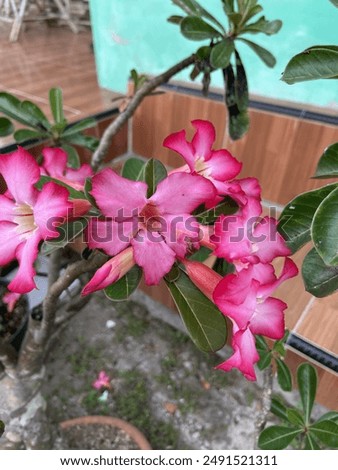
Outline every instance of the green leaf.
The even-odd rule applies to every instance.
[[[32,102],[28,101],[23,101],[21,104],[21,108],[26,114],[31,116],[32,118],[36,123],[35,127],[39,128],[41,130],[47,130],[51,129],[51,125],[46,116],[43,112],[37,105]]]
[[[338,264],[338,236],[337,232],[338,224],[338,213],[337,209],[338,199],[338,187],[321,202],[314,215],[311,228],[311,236],[317,251],[322,258],[325,264],[335,266]]]
[[[338,0],[330,0],[330,1],[334,6],[338,8]]]
[[[247,14],[245,18],[245,22],[249,21],[251,18],[262,11],[263,11],[263,8],[259,5],[255,5],[250,9],[248,14]]]
[[[320,179],[323,178],[327,178],[338,177],[338,142],[327,147],[320,159],[315,173],[314,178]]]
[[[222,0],[224,12],[228,15],[234,11],[234,0]]]
[[[122,176],[128,179],[135,181],[137,181],[140,174],[145,164],[145,162],[139,158],[134,157],[130,157],[125,163],[122,170]]]
[[[288,420],[287,413],[287,409],[284,404],[279,401],[278,399],[273,397],[271,403],[271,412],[278,417],[282,419],[287,421]]]
[[[282,26],[282,20],[267,21],[264,16],[262,16],[255,22],[245,25],[241,32],[244,33],[263,33],[267,35],[271,35],[275,34],[280,30]]]
[[[179,278],[174,282],[166,282],[168,288],[180,313],[182,319],[193,341],[197,347],[203,351],[210,352],[214,352],[222,348],[226,342],[227,332],[225,318],[212,302],[199,291],[183,271]]]
[[[249,127],[249,118],[248,114],[247,109],[241,110],[238,102],[237,101],[237,91],[239,86],[233,68],[230,63],[223,71],[225,90],[225,100],[228,111],[229,117],[229,132],[230,136],[233,140],[237,140],[241,138],[247,131]]]
[[[338,448],[338,424],[331,420],[327,420],[325,421],[321,421],[311,425],[309,429],[311,434],[313,435],[326,445],[332,448]]]
[[[181,32],[183,36],[190,40],[199,41],[209,39],[219,38],[222,34],[217,30],[209,24],[202,19],[198,17],[194,16],[186,16],[180,24]]]
[[[0,94],[0,112],[13,119],[27,126],[37,128],[41,131],[39,121],[37,121],[35,117],[30,114],[26,109],[22,107],[22,102],[14,96],[8,93],[2,92]]]
[[[111,300],[115,301],[119,301],[126,300],[138,286],[140,282],[142,275],[142,270],[139,266],[135,265],[128,273],[116,282],[104,289],[105,295]]]
[[[295,252],[311,239],[311,226],[314,215],[321,202],[333,191],[338,188],[338,184],[331,184],[318,189],[301,194],[286,205],[279,219],[278,230],[285,239],[290,249]]]
[[[297,372],[297,377],[299,392],[300,394],[304,412],[305,423],[309,425],[311,413],[314,402],[315,397],[317,388],[317,376],[316,369],[311,365],[307,363],[303,363],[298,367]]]
[[[259,437],[258,441],[258,445],[260,449],[267,450],[280,450],[286,448],[294,439],[297,436],[302,432],[298,429],[282,426],[271,426],[262,431]]]
[[[206,247],[202,246],[200,246],[202,247],[188,258],[191,260],[196,261],[203,262],[211,255],[212,251],[212,250]]]
[[[243,113],[247,113],[249,103],[249,99],[248,84],[245,69],[239,54],[237,50],[235,50],[236,64],[235,90],[236,102],[239,110]]]
[[[260,335],[256,335],[255,337],[256,343],[256,347],[262,350],[270,351],[270,349],[264,337]]]
[[[174,4],[178,6],[190,16],[203,17],[209,20],[219,27],[224,33],[226,32],[224,29],[222,24],[212,15],[206,10],[195,0],[172,0]]]
[[[72,125],[72,124],[63,132],[62,136],[68,136],[79,133],[85,130],[96,126],[98,124],[97,123],[96,119],[92,118],[87,118],[77,123]]]
[[[49,92],[49,98],[50,106],[54,120],[56,124],[62,124],[66,121],[65,120],[63,109],[63,101],[62,90],[59,88],[52,88]]]
[[[305,289],[313,295],[320,298],[325,297],[335,292],[338,288],[338,267],[328,266],[326,265],[314,247],[304,258],[302,269],[302,274],[305,286]]]
[[[167,171],[164,165],[158,160],[153,159],[149,159],[143,168],[140,174],[142,179],[145,181],[148,186],[147,197],[149,198],[155,193],[158,183],[167,177]]]
[[[305,437],[305,443],[304,450],[320,450],[320,448],[318,444],[314,438],[310,433],[307,433]]]
[[[68,190],[70,198],[75,199],[86,199],[84,192],[80,191],[77,190],[63,182],[55,178],[49,177],[51,176],[42,175],[39,180],[35,185],[38,189],[42,189],[43,186],[48,182],[53,182],[59,185],[60,186],[64,187]]]
[[[317,421],[317,423],[322,421],[331,420],[338,424],[338,412],[334,411],[330,411],[322,415]]]
[[[228,15],[227,15],[230,21],[236,26],[237,26],[241,23],[243,16],[242,14],[237,12],[232,12],[234,13],[228,13]]]
[[[227,196],[226,196],[224,200],[218,205],[212,209],[204,210],[196,215],[196,219],[203,225],[209,225],[214,223],[217,218],[221,215],[231,215],[237,212],[238,208],[237,204],[234,200]]]
[[[271,365],[272,356],[271,352],[269,352],[262,350],[258,349],[258,354],[259,352],[260,359],[257,364],[257,365],[260,370],[264,370],[265,369]]]
[[[278,353],[281,357],[284,357],[286,353],[284,345],[281,341],[276,341],[273,346],[273,351]]]
[[[98,146],[99,142],[99,139],[93,136],[85,135],[84,135],[80,133],[75,133],[77,134],[67,135],[62,135],[62,141],[75,145],[87,148],[88,149],[92,152],[94,152]]]
[[[223,276],[234,273],[235,269],[234,265],[233,264],[226,261],[225,259],[221,258],[217,258],[214,264],[213,269],[214,271]]]
[[[165,280],[170,283],[171,282],[177,281],[177,280],[181,274],[182,271],[180,269],[176,263],[175,263],[169,272],[169,273],[164,276]]]
[[[14,138],[16,142],[22,142],[33,139],[41,140],[42,139],[47,138],[47,134],[46,133],[42,133],[34,130],[28,129],[20,129],[16,131],[15,131],[13,135]]]
[[[211,51],[210,58],[210,63],[215,69],[220,68],[225,68],[229,64],[231,55],[234,51],[234,43],[231,39],[227,38],[221,41],[214,46]]]
[[[282,80],[289,84],[293,84],[299,82],[311,80],[336,78],[338,74],[338,53],[337,46],[332,46],[313,46],[294,56],[289,62],[286,67],[282,77]]]
[[[0,437],[1,437],[5,430],[5,426],[4,422],[0,420]]]
[[[296,409],[291,408],[287,409],[287,420],[292,424],[303,429],[305,424],[304,421],[303,417],[299,411]]]
[[[80,158],[77,150],[72,146],[64,143],[60,146],[64,149],[67,154],[67,165],[72,168],[76,169],[80,168],[81,163],[80,162]]]
[[[166,20],[169,22],[175,24],[180,24],[184,17],[182,16],[177,15],[173,15],[171,16]]]
[[[57,228],[58,233],[59,231],[59,236],[53,240],[45,241],[42,246],[41,251],[44,255],[48,255],[57,250],[64,247],[70,243],[82,233],[85,229],[88,223],[88,221],[84,218],[80,218],[73,221],[69,221],[62,225]]]
[[[14,131],[14,126],[11,121],[7,118],[3,117],[0,117],[0,137],[5,137],[11,135]]]
[[[268,67],[274,67],[276,63],[276,59],[275,58],[268,50],[257,44],[247,39],[243,38],[239,38],[237,39],[241,41],[248,45],[258,56]]]
[[[284,391],[291,391],[292,389],[292,377],[289,369],[285,362],[278,358],[275,358],[275,359],[277,366],[277,379],[280,386]]]

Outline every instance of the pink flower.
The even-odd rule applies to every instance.
[[[198,175],[193,175],[185,173],[178,173],[168,176],[157,185],[157,190],[150,198],[146,197],[147,187],[145,183],[132,181],[118,175],[110,169],[105,169],[93,177],[91,193],[101,211],[108,219],[92,219],[89,225],[87,233],[87,242],[90,248],[98,248],[104,250],[108,255],[113,256],[132,245],[135,263],[144,269],[145,280],[148,285],[158,284],[162,277],[169,272],[177,257],[184,257],[191,244],[199,245],[199,225],[194,217],[189,214],[206,201],[215,198],[215,190],[213,185],[206,179]]]
[[[63,149],[54,147],[56,148],[45,148],[42,150],[43,162],[41,166],[42,174],[46,174],[46,175],[59,180],[78,190],[82,190],[84,186],[86,179],[94,175],[92,168],[87,164],[82,164],[79,169],[74,169],[67,167],[67,161],[68,159],[67,154]]]
[[[164,140],[163,145],[179,153],[185,160],[187,164],[173,172],[182,171],[189,171],[193,173],[199,174],[209,179],[213,183],[217,190],[218,195],[223,196],[228,194],[228,182],[237,176],[241,170],[242,164],[233,157],[230,152],[224,149],[216,150],[211,149],[216,139],[215,129],[211,122],[204,120],[193,120],[192,124],[196,130],[193,138],[191,142],[186,140],[186,134],[184,130],[171,134]],[[210,208],[223,198],[216,196],[215,200],[211,203],[208,203]]]
[[[298,270],[292,259],[286,258],[282,272],[279,278],[276,277],[270,265],[263,265],[256,269],[252,265],[236,274],[230,274],[223,278],[214,290],[214,300],[219,309],[233,321],[233,336],[232,343],[235,353],[226,361],[218,367],[224,370],[229,370],[234,367],[238,368],[249,380],[255,380],[255,375],[253,371],[253,365],[259,358],[254,345],[254,334],[263,335],[275,340],[282,339],[285,330],[284,319],[284,311],[288,306],[282,301],[269,295],[284,281],[297,275]]]
[[[100,371],[98,377],[92,384],[93,388],[97,389],[95,390],[100,390],[103,388],[111,388],[110,379],[108,375],[107,375],[105,371]]]
[[[14,309],[17,302],[21,296],[21,294],[13,292],[6,292],[3,296],[3,301],[6,305],[7,303],[7,309],[9,313],[13,312]]]
[[[105,263],[102,267],[98,269],[93,277],[86,285],[83,289],[82,295],[87,295],[91,293],[105,288],[118,280],[124,276],[135,264],[133,253],[133,248],[130,246]]]
[[[40,168],[32,156],[20,147],[15,153],[0,156],[0,171],[7,185],[7,191],[5,195],[0,195],[0,265],[5,265],[15,259],[19,260],[19,270],[7,288],[16,293],[26,293],[35,288],[34,278],[35,274],[33,264],[38,254],[38,248],[40,241],[58,237],[57,226],[63,223],[72,206],[68,199],[68,190],[51,182],[44,185],[41,191],[37,190],[34,186],[40,178]]]

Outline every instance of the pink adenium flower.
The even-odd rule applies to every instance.
[[[13,312],[13,311],[18,300],[20,299],[21,295],[21,294],[15,292],[11,292],[9,291],[4,294],[2,299],[5,304],[7,304],[7,309],[9,313]]]
[[[149,198],[146,197],[147,187],[145,183],[132,181],[118,175],[110,169],[105,169],[93,177],[91,193],[101,211],[108,219],[92,219],[87,230],[87,242],[89,247],[103,249],[109,256],[114,256],[131,245],[133,249],[133,257],[136,264],[143,268],[145,280],[148,285],[158,284],[162,277],[169,272],[177,257],[184,257],[191,244],[199,245],[199,225],[195,218],[191,216],[191,212],[204,202],[215,197],[215,189],[211,182],[202,176],[183,173],[176,173],[167,177],[158,184],[155,194]]]
[[[65,219],[72,206],[68,199],[68,191],[52,182],[45,184],[40,192],[34,185],[40,180],[40,168],[32,156],[21,147],[15,153],[0,156],[0,171],[7,185],[7,192],[0,196],[0,265],[5,265],[15,259],[19,260],[19,269],[13,280],[9,283],[8,290],[19,293],[26,293],[35,288],[34,276],[35,272],[33,265],[38,255],[38,246],[41,241],[55,238],[59,235],[56,229]]]
[[[54,148],[46,148],[42,149],[43,161],[41,165],[41,173],[61,181],[78,190],[82,190],[85,184],[86,178],[93,176],[93,171],[89,164],[82,164],[79,169],[68,168],[67,163],[68,159],[67,154],[62,148],[52,147]]]
[[[185,130],[174,133],[165,138],[163,145],[168,148],[177,152],[185,159],[186,165],[175,170],[172,172],[183,171],[199,174],[209,179],[214,185],[217,190],[218,195],[213,202],[209,202],[209,207],[211,207],[221,200],[223,196],[229,193],[228,182],[237,176],[241,170],[242,164],[233,157],[230,152],[224,149],[216,150],[211,149],[216,139],[215,128],[211,122],[204,120],[195,120],[191,122],[196,131],[191,142],[186,140],[186,134]]]
[[[102,370],[102,371],[99,372],[98,377],[92,384],[93,388],[97,389],[95,390],[100,390],[104,388],[107,389],[111,388],[110,379],[106,372]]]

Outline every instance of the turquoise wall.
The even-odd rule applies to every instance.
[[[90,0],[90,5],[97,69],[100,86],[116,91],[125,92],[130,69],[135,68],[140,72],[158,74],[191,53],[204,43],[186,40],[178,31],[178,27],[165,21],[171,15],[180,13],[180,9],[167,0]],[[253,94],[302,103],[306,103],[338,109],[338,89],[336,81],[322,81],[305,83],[289,86],[280,81],[281,74],[290,58],[307,47],[317,44],[337,44],[338,10],[327,0],[260,0],[268,20],[280,18],[283,22],[283,27],[277,35],[269,37],[261,34],[249,38],[272,51],[278,60],[274,69],[269,69],[258,59],[252,51],[242,44],[238,46],[248,74],[250,91]],[[199,0],[203,5],[226,24],[226,20],[219,0]],[[212,86],[222,87],[222,78],[220,70],[213,74]],[[182,80],[189,80],[189,71],[179,74],[176,78]]]

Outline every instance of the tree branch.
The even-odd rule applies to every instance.
[[[261,401],[261,408],[256,419],[255,426],[255,435],[254,448],[258,450],[258,439],[261,432],[262,432],[266,425],[268,417],[271,407],[272,391],[273,385],[273,370],[271,364],[268,368],[264,369],[263,374],[263,389]]]
[[[10,344],[3,341],[0,341],[0,362],[3,366],[6,372],[11,372],[9,371],[14,370],[17,362],[17,353],[15,349]]]
[[[107,152],[113,137],[134,113],[145,97],[160,85],[165,83],[176,74],[194,63],[195,59],[195,54],[192,55],[184,59],[163,73],[147,81],[142,87],[138,89],[126,108],[107,128],[103,134],[97,149],[93,155],[91,164],[93,169],[97,170],[102,162]]]

